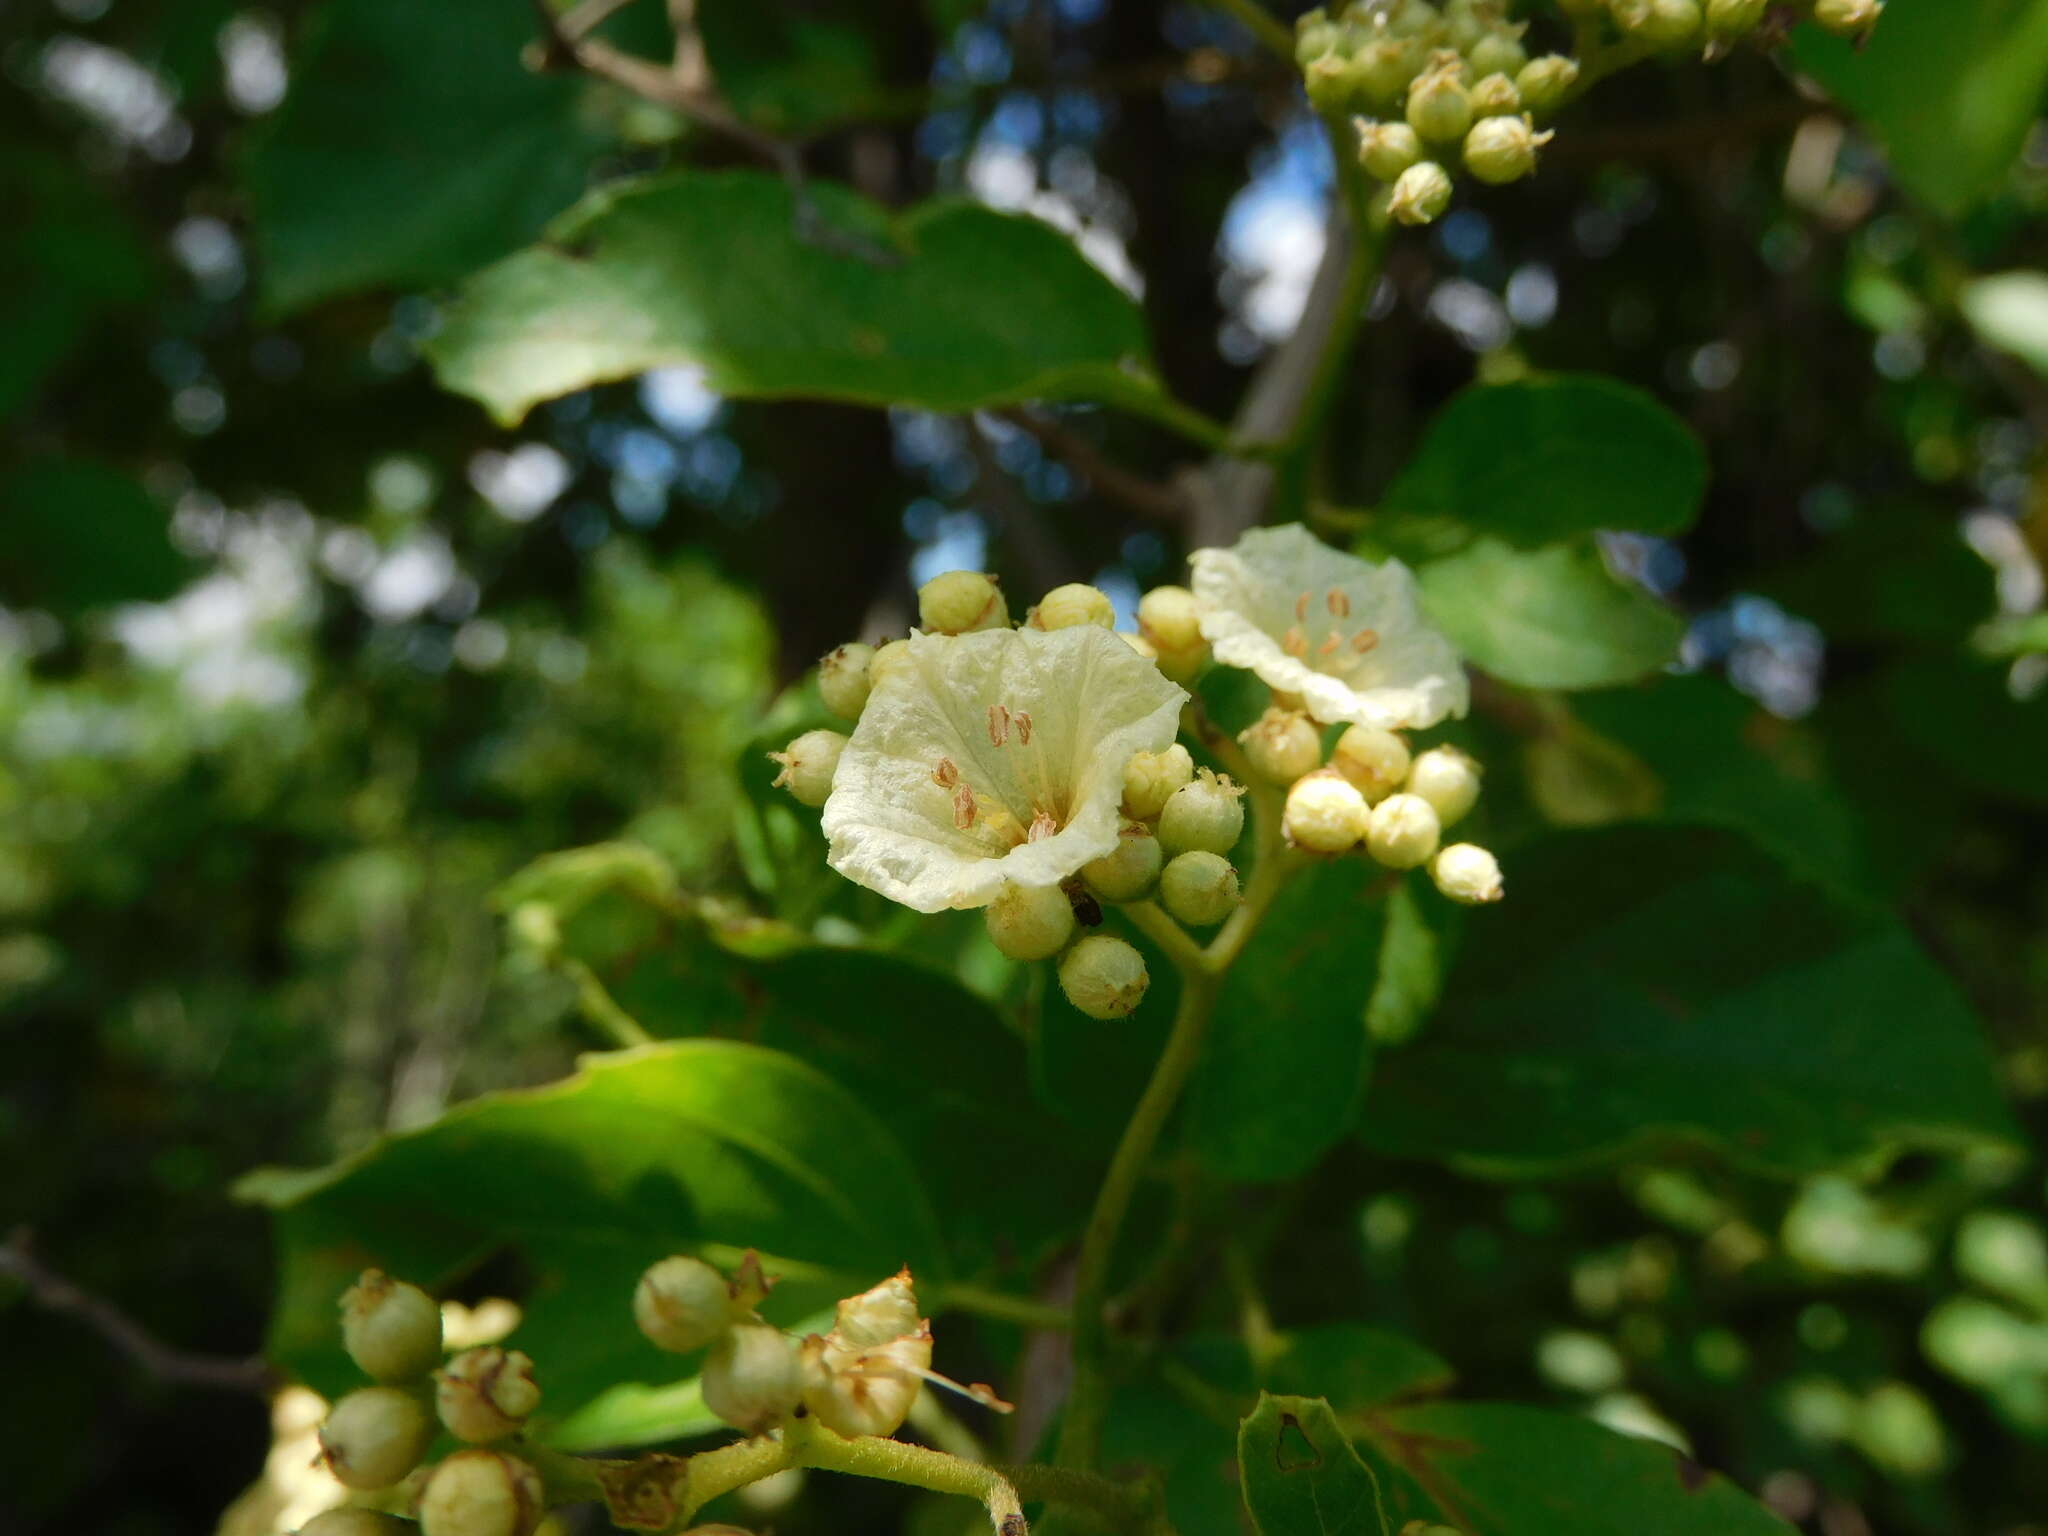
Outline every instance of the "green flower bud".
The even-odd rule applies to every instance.
[[[1444,34],[1447,45],[1461,53],[1466,53],[1475,46],[1487,35],[1497,13],[1482,14],[1480,7],[1471,0],[1446,0],[1442,7]]]
[[[1371,726],[1353,725],[1341,735],[1331,755],[1330,765],[1358,788],[1368,804],[1378,803],[1401,785],[1411,769],[1410,751],[1404,739],[1393,732]]]
[[[1168,799],[1160,815],[1157,835],[1163,849],[1170,855],[1197,849],[1222,854],[1233,848],[1244,830],[1244,810],[1240,801],[1245,789],[1228,778],[1203,769],[1193,781],[1181,787]]]
[[[1474,125],[1464,144],[1465,166],[1477,179],[1491,185],[1507,184],[1528,176],[1536,168],[1536,149],[1554,136],[1549,132],[1537,133],[1529,116],[1518,117],[1492,117],[1483,119]]]
[[[434,1468],[419,1496],[418,1514],[421,1536],[530,1536],[546,1512],[545,1495],[539,1474],[521,1458],[495,1450],[467,1449],[452,1454]]]
[[[1307,65],[1303,73],[1305,93],[1311,106],[1318,114],[1327,117],[1340,115],[1351,110],[1354,94],[1352,61],[1335,52],[1317,58]]]
[[[1221,922],[1240,904],[1240,885],[1237,870],[1225,859],[1213,853],[1196,851],[1179,854],[1165,866],[1159,881],[1159,901],[1175,919],[1191,927],[1209,927]]]
[[[1367,44],[1353,55],[1347,77],[1350,87],[1347,108],[1377,111],[1389,109],[1399,102],[1424,63],[1423,49],[1412,41],[1385,36]]]
[[[875,653],[873,648],[857,641],[839,646],[822,658],[818,665],[818,683],[821,699],[831,713],[847,720],[858,720],[871,689],[871,668]]]
[[[1140,632],[1160,652],[1198,648],[1205,643],[1200,627],[1197,602],[1189,588],[1175,585],[1164,585],[1148,590],[1140,600],[1136,616]]]
[[[937,576],[920,587],[918,596],[920,627],[928,633],[958,634],[1008,626],[1009,618],[1007,606],[995,577],[984,572],[954,571]]]
[[[396,1383],[423,1379],[440,1360],[442,1351],[442,1323],[439,1305],[422,1290],[374,1270],[366,1270],[341,1298],[343,1344],[355,1364],[377,1382]],[[554,909],[543,906],[539,909],[552,918]]]
[[[1118,847],[1114,852],[1084,866],[1081,873],[1090,890],[1101,899],[1112,902],[1126,902],[1141,899],[1153,889],[1161,871],[1164,855],[1159,843],[1145,824],[1128,820],[1120,828]]]
[[[1298,19],[1295,52],[1297,64],[1304,67],[1336,46],[1340,33],[1338,27],[1331,23],[1324,9],[1318,8],[1305,14]]]
[[[1528,55],[1520,40],[1524,28],[1516,26],[1495,29],[1482,36],[1467,52],[1467,61],[1473,74],[1480,78],[1497,73],[1513,77],[1528,63]]]
[[[1520,112],[1522,105],[1519,89],[1508,75],[1496,72],[1481,78],[1471,87],[1471,98],[1475,116],[1481,120],[1512,115]]]
[[[837,767],[848,738],[837,731],[819,729],[806,732],[793,740],[783,751],[767,754],[779,767],[773,786],[786,788],[797,801],[813,808],[822,807],[829,797]]]
[[[1753,33],[1764,17],[1772,0],[1706,0],[1705,13],[1706,28],[1710,37],[1720,41],[1734,41]]]
[[[796,1346],[777,1329],[764,1323],[743,1322],[730,1329],[711,1348],[700,1380],[705,1405],[720,1419],[753,1435],[766,1432],[796,1407],[803,1389]]]
[[[1691,46],[1700,40],[1704,24],[1699,0],[1613,0],[1613,14],[1620,28],[1657,48],[1674,50]]]
[[[460,1352],[436,1376],[436,1407],[442,1423],[456,1438],[478,1444],[500,1439],[517,1432],[539,1403],[541,1394],[532,1374],[532,1361],[525,1353],[484,1345]]]
[[[322,1458],[335,1477],[348,1487],[365,1490],[388,1488],[401,1480],[419,1463],[433,1437],[434,1425],[424,1405],[411,1393],[392,1386],[375,1386],[351,1392],[335,1403],[318,1432]]]
[[[1883,9],[1883,0],[1814,0],[1814,21],[1824,28],[1840,35],[1861,36],[1875,26]]]
[[[1292,845],[1317,854],[1340,854],[1357,846],[1364,836],[1370,810],[1363,795],[1351,781],[1333,769],[1323,769],[1301,778],[1289,791],[1283,813],[1283,830]]]
[[[341,1506],[318,1513],[300,1527],[297,1536],[405,1536],[409,1529],[407,1523],[393,1516],[358,1506]]]
[[[834,1331],[845,1343],[862,1348],[882,1345],[918,1332],[923,1324],[910,1270],[906,1269],[860,1294],[837,1302]]]
[[[910,658],[910,648],[907,640],[899,639],[887,643],[874,650],[870,661],[868,681],[870,692],[881,686],[884,680],[897,668],[908,665]]]
[[[1473,110],[1469,93],[1463,81],[1461,61],[1434,65],[1410,87],[1405,110],[1406,119],[1423,140],[1435,143],[1457,142],[1465,136],[1473,123]]]
[[[1115,613],[1113,601],[1096,587],[1083,583],[1069,583],[1056,588],[1047,594],[1031,612],[1029,622],[1035,628],[1047,631],[1090,624],[1109,630],[1115,627]]]
[[[1442,166],[1432,161],[1423,161],[1403,172],[1393,185],[1388,206],[1393,217],[1403,224],[1417,226],[1432,223],[1448,209],[1453,191],[1451,179]]]
[[[1270,783],[1285,786],[1322,765],[1321,734],[1304,713],[1273,707],[1238,738],[1253,769]]]
[[[1427,0],[1396,0],[1384,17],[1386,30],[1394,36],[1427,38],[1440,35],[1444,25],[1443,13]]]
[[[1080,939],[1060,961],[1058,973],[1061,988],[1068,1001],[1080,1012],[1099,1021],[1126,1017],[1140,1005],[1150,981],[1143,957],[1133,946],[1118,938],[1097,934]]]
[[[1441,826],[1448,828],[1468,814],[1478,801],[1481,785],[1481,770],[1473,758],[1453,747],[1441,746],[1428,750],[1416,757],[1409,771],[1405,787],[1409,793],[1421,796],[1436,810]]]
[[[1186,748],[1177,742],[1158,753],[1141,752],[1135,755],[1126,769],[1122,807],[1126,814],[1137,820],[1150,821],[1160,816],[1170,796],[1192,781],[1195,771],[1193,761]]]
[[[1545,111],[1563,102],[1575,87],[1581,68],[1576,60],[1565,55],[1549,54],[1532,60],[1516,75],[1516,85],[1525,107],[1538,111]]]
[[[1405,122],[1382,123],[1360,120],[1358,125],[1360,137],[1359,160],[1365,171],[1379,180],[1391,182],[1422,158],[1423,148],[1419,135]]]
[[[677,1255],[659,1261],[642,1274],[633,1296],[634,1319],[643,1334],[659,1348],[678,1353],[690,1352],[710,1344],[749,1309],[736,1305],[733,1287],[726,1277],[712,1266],[691,1256]]]
[[[1475,845],[1460,843],[1442,849],[1430,863],[1430,874],[1438,889],[1448,898],[1461,904],[1475,905],[1499,901],[1505,892],[1499,866],[1493,854]]]
[[[1390,796],[1373,808],[1367,825],[1365,841],[1368,851],[1375,860],[1389,868],[1406,869],[1422,866],[1437,851],[1441,831],[1435,809],[1420,796],[1402,793]]]
[[[1003,955],[1022,962],[1049,958],[1063,948],[1075,931],[1076,921],[1069,898],[1059,886],[1027,886],[1009,883],[983,911],[989,937]]]

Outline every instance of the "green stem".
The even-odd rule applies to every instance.
[[[1018,1491],[1001,1468],[960,1459],[937,1450],[872,1435],[846,1439],[807,1420],[794,1420],[785,1431],[790,1451],[790,1464],[876,1478],[931,1491],[973,1498],[985,1506],[995,1536],[1025,1536],[1027,1528]]]
[[[560,962],[561,968],[577,987],[579,1006],[586,1019],[600,1030],[619,1048],[631,1048],[655,1043],[655,1038],[614,1000],[594,971],[581,960],[566,958]]]
[[[1218,456],[1254,459],[1272,458],[1280,451],[1280,444],[1244,441],[1235,436],[1230,426],[1175,398],[1157,380],[1137,381],[1103,397],[1106,404],[1117,405],[1147,418]]]
[[[926,1292],[930,1309],[935,1313],[957,1311],[1040,1330],[1065,1330],[1071,1326],[1071,1315],[1066,1309],[1036,1300],[970,1284],[946,1284]]]
[[[1260,44],[1284,60],[1291,66],[1295,63],[1295,35],[1293,29],[1262,9],[1254,0],[1207,0],[1211,6],[1230,15],[1246,28]]]
[[[1178,971],[1185,973],[1201,964],[1202,949],[1180,924],[1154,902],[1148,900],[1127,904],[1121,909],[1130,923],[1168,955]]]

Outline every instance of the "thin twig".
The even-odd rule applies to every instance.
[[[31,1300],[46,1310],[74,1316],[148,1374],[169,1384],[205,1387],[266,1396],[278,1383],[268,1364],[259,1358],[238,1359],[194,1354],[166,1345],[108,1301],[90,1294],[45,1266],[33,1253],[29,1231],[17,1228],[0,1247],[0,1275],[11,1276],[25,1287]]]
[[[1104,496],[1149,519],[1175,525],[1183,524],[1190,515],[1190,504],[1178,490],[1116,464],[1090,439],[1053,417],[1021,408],[1002,410],[995,414],[1031,435],[1049,453],[1075,471]]]

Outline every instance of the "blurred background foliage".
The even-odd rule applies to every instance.
[[[558,1079],[587,1044],[572,979],[504,948],[491,893],[539,854],[619,838],[654,848],[721,925],[742,911],[899,944],[999,1004],[1027,985],[951,925],[897,924],[818,867],[814,825],[768,795],[762,756],[814,709],[801,690],[762,713],[831,644],[903,629],[923,575],[986,563],[1021,593],[1089,578],[1120,600],[1176,574],[1186,532],[1163,504],[1002,418],[723,400],[687,368],[570,394],[509,430],[433,384],[417,348],[440,328],[447,284],[524,244],[589,185],[672,162],[724,164],[734,151],[606,85],[522,68],[534,18],[514,1],[3,0],[0,50],[0,1221],[33,1229],[46,1260],[171,1342],[226,1356],[258,1348],[274,1280],[266,1219],[227,1193],[257,1163],[318,1163],[484,1089]],[[1575,109],[1538,179],[1473,201],[1394,249],[1340,402],[1325,490],[1336,526],[1383,497],[1454,390],[1539,369],[1610,373],[1658,396],[1705,441],[1712,474],[1693,530],[1606,535],[1605,562],[1684,617],[1679,677],[1577,695],[1505,693],[1469,727],[1495,771],[1495,841],[1660,819],[1735,828],[1855,906],[1895,908],[1984,1020],[2018,1113],[2038,1142],[2048,1079],[2048,648],[2040,574],[2048,546],[2048,8],[2038,0],[1895,0],[1866,51],[1804,35],[1788,57],[1629,71]],[[1807,1530],[1836,1535],[2048,1532],[2048,1216],[2039,1161],[1918,1151],[1846,1176],[1775,1177],[1669,1151],[1506,1184],[1399,1158],[1399,1125],[1324,1162],[1264,1275],[1276,1316],[1360,1315],[1459,1348],[1465,1384],[1683,1442]],[[1166,0],[704,4],[702,40],[727,94],[757,124],[810,133],[810,166],[894,207],[942,190],[1045,216],[1115,278],[1139,274],[1160,371],[1180,397],[1220,415],[1299,312],[1320,251],[1331,168],[1293,81],[1218,13]],[[148,1533],[204,1529],[262,1464],[267,1426],[256,1400],[165,1386],[0,1287],[0,1529]],[[715,1007],[727,973],[682,942],[650,965],[627,937],[606,980],[642,1015]],[[1062,419],[1095,450],[1162,483],[1188,451],[1146,423],[1084,409]],[[1127,1063],[1052,1039],[1035,1065],[1081,1123]],[[1414,1031],[1428,1004],[1383,985],[1372,1019],[1387,1042]],[[659,6],[609,24],[622,46],[660,47]],[[892,1517],[863,1491],[834,1528]]]

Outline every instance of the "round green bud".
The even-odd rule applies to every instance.
[[[1516,85],[1525,107],[1542,112],[1558,105],[1568,97],[1575,86],[1580,72],[1580,67],[1576,60],[1565,55],[1549,54],[1533,59],[1519,71],[1516,77]]]
[[[1473,0],[1445,0],[1443,7],[1443,34],[1447,46],[1465,54],[1488,34],[1492,17],[1483,14]]]
[[[1386,12],[1384,25],[1391,35],[1404,37],[1432,37],[1440,34],[1444,24],[1444,14],[1428,0],[1397,0]]]
[[[1424,62],[1423,49],[1412,40],[1384,37],[1368,43],[1353,54],[1348,75],[1350,90],[1347,104],[1352,108],[1374,111],[1387,110],[1398,104]]]
[[[840,646],[822,658],[818,665],[818,683],[821,700],[831,713],[847,720],[858,720],[871,690],[871,670],[875,652],[873,648],[858,642],[851,642]]]
[[[1423,161],[1409,168],[1393,183],[1388,206],[1393,217],[1403,224],[1417,226],[1431,224],[1449,208],[1453,190],[1451,179],[1442,166],[1432,161]]]
[[[452,1454],[434,1468],[419,1496],[418,1514],[421,1536],[530,1536],[546,1512],[545,1494],[541,1479],[533,1467],[520,1458],[496,1450],[466,1449]]]
[[[907,640],[901,639],[888,642],[874,650],[870,661],[868,678],[870,693],[881,686],[887,677],[910,663],[910,648]]]
[[[533,1379],[531,1359],[525,1353],[494,1346],[482,1346],[459,1352],[436,1376],[436,1408],[442,1424],[458,1439],[483,1444],[516,1433],[540,1402],[540,1389]]]
[[[1305,713],[1271,707],[1238,738],[1253,769],[1270,783],[1285,786],[1322,765],[1321,734]]]
[[[1198,603],[1189,588],[1175,585],[1163,585],[1149,590],[1139,600],[1137,619],[1140,632],[1160,653],[1198,648],[1206,644],[1200,627]]]
[[[1311,107],[1319,114],[1326,117],[1339,115],[1351,109],[1353,98],[1353,66],[1349,59],[1333,51],[1315,59],[1304,68],[1303,75],[1305,92]]]
[[[406,1536],[408,1525],[397,1517],[357,1506],[338,1506],[315,1515],[299,1528],[297,1536]]]
[[[1193,781],[1180,787],[1170,796],[1160,814],[1157,834],[1162,847],[1169,855],[1196,850],[1225,854],[1236,845],[1244,826],[1243,787],[1204,768]]]
[[[1160,816],[1169,798],[1193,779],[1195,770],[1191,754],[1177,741],[1159,753],[1143,752],[1134,755],[1125,772],[1122,808],[1128,816],[1141,821],[1150,821]]]
[[[1069,898],[1059,886],[1027,886],[1009,882],[983,912],[989,937],[1003,955],[1022,962],[1049,958],[1063,948],[1075,931],[1076,921]]]
[[[1341,854],[1357,846],[1364,836],[1369,814],[1367,802],[1355,784],[1332,768],[1311,773],[1294,784],[1288,793],[1283,812],[1283,830],[1292,845],[1319,854]]]
[[[1377,179],[1391,182],[1422,158],[1423,148],[1419,135],[1405,122],[1376,122],[1361,120],[1358,124],[1360,139],[1359,160],[1364,169]]]
[[[343,1344],[354,1363],[375,1381],[393,1383],[424,1379],[440,1360],[442,1351],[442,1321],[439,1305],[422,1290],[373,1269],[365,1271],[341,1298]],[[543,906],[541,910],[552,918],[554,909]]]
[[[1081,873],[1090,890],[1101,899],[1113,902],[1135,901],[1147,895],[1156,884],[1163,864],[1163,851],[1148,827],[1141,822],[1127,821],[1121,826],[1117,850],[1084,866]]]
[[[678,1353],[690,1352],[710,1344],[738,1319],[744,1310],[736,1308],[728,1279],[709,1264],[690,1256],[677,1255],[659,1261],[644,1272],[636,1286],[633,1299],[633,1314],[642,1333],[659,1348]]]
[[[1208,852],[1196,851],[1179,854],[1166,865],[1159,880],[1159,901],[1174,918],[1190,927],[1209,927],[1221,922],[1240,904],[1239,873],[1224,857]]]
[[[928,633],[958,634],[1008,626],[1009,620],[1007,606],[995,577],[985,573],[970,571],[946,572],[925,583],[918,592],[920,627]]]
[[[1376,727],[1353,725],[1340,736],[1331,755],[1330,766],[1356,786],[1369,804],[1377,803],[1400,787],[1410,771],[1411,759],[1409,748],[1403,738],[1393,732]]]
[[[1705,20],[1698,0],[1614,0],[1613,12],[1617,25],[1656,48],[1675,50],[1691,46],[1700,40]]]
[[[777,1329],[764,1323],[741,1322],[725,1333],[710,1349],[700,1381],[704,1404],[720,1419],[753,1435],[765,1432],[796,1407],[803,1389],[797,1346]]]
[[[1438,889],[1449,899],[1464,905],[1478,905],[1500,900],[1505,891],[1498,863],[1493,854],[1477,845],[1460,843],[1444,848],[1430,861],[1430,874]]]
[[[1527,52],[1520,40],[1522,27],[1506,27],[1489,31],[1467,50],[1467,61],[1472,73],[1480,78],[1497,73],[1512,77],[1520,71],[1528,61]]]
[[[1470,90],[1475,117],[1482,120],[1512,115],[1521,112],[1522,102],[1519,89],[1508,75],[1496,72],[1479,79]]]
[[[816,729],[797,736],[783,751],[767,754],[779,767],[773,786],[786,788],[797,801],[813,808],[822,807],[829,797],[839,760],[849,738],[829,729]]]
[[[1473,123],[1473,106],[1459,66],[1437,66],[1414,82],[1409,91],[1405,111],[1406,120],[1423,140],[1435,143],[1456,142],[1465,136]]]
[[[1126,1017],[1140,1005],[1150,981],[1142,954],[1120,938],[1097,934],[1080,939],[1059,962],[1058,977],[1063,994],[1078,1011],[1099,1021]]]
[[[1402,793],[1390,796],[1373,807],[1367,824],[1365,841],[1368,851],[1377,862],[1394,869],[1410,869],[1422,865],[1437,851],[1441,829],[1434,808],[1420,796]]]
[[[1029,621],[1033,627],[1048,631],[1091,624],[1106,629],[1114,629],[1115,613],[1113,601],[1096,587],[1083,583],[1068,583],[1050,591],[1031,612]]]
[[[1330,22],[1325,12],[1318,7],[1298,19],[1295,56],[1298,65],[1303,67],[1330,51],[1336,46],[1341,34],[1339,28]]]
[[[433,1437],[434,1424],[422,1402],[410,1392],[392,1386],[375,1386],[351,1392],[336,1402],[317,1432],[323,1461],[338,1480],[350,1488],[366,1490],[386,1488],[399,1482],[419,1463]]]
[[[1477,802],[1481,787],[1481,770],[1473,758],[1453,747],[1441,746],[1424,752],[1416,757],[1407,777],[1406,790],[1427,800],[1437,812],[1441,826],[1448,828],[1468,814]]]
[[[1463,155],[1466,168],[1479,180],[1491,185],[1504,185],[1524,178],[1536,170],[1536,149],[1551,138],[1552,134],[1536,132],[1530,118],[1525,115],[1520,117],[1488,117],[1476,123],[1466,138]]]
[[[1719,41],[1735,41],[1752,33],[1762,21],[1772,0],[1706,0],[1705,19],[1708,35]]]
[[[1814,0],[1814,21],[1827,30],[1841,35],[1861,36],[1875,26],[1883,9],[1883,0]]]

